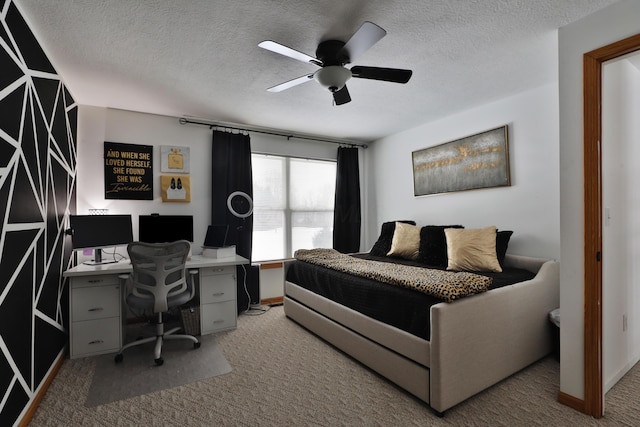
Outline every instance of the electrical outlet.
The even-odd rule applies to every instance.
[[[623,314],[622,319],[622,329],[624,333],[627,329],[627,314]]]

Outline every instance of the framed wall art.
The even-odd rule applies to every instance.
[[[152,158],[153,146],[109,142],[104,141],[104,167],[105,199],[153,200],[153,162]]]
[[[412,152],[412,160],[414,184],[414,196],[418,196],[492,187],[510,186],[510,177],[508,143],[508,125],[500,127],[428,148]]]
[[[174,146],[160,146],[161,158],[161,173],[190,173],[190,147]]]
[[[163,202],[191,202],[190,185],[190,177],[183,175],[161,175],[161,194]]]

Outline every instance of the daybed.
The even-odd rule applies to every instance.
[[[500,257],[502,273],[479,273],[493,277],[494,282],[500,282],[501,275],[514,271],[517,283],[493,287],[486,291],[447,302],[415,290],[376,282],[368,278],[355,278],[344,272],[298,260],[288,264],[285,284],[284,309],[287,316],[428,404],[440,417],[448,409],[549,354],[552,350],[552,329],[547,314],[559,306],[559,263],[555,261],[501,253]],[[409,260],[384,254],[389,238],[389,228],[399,222],[384,223],[381,235],[371,252],[354,256],[376,262],[398,262],[415,266],[421,264],[414,256]],[[428,238],[424,226],[420,232],[421,259],[429,245],[434,248],[433,234]],[[432,231],[440,232],[441,245],[446,246],[449,226],[433,226]],[[507,251],[504,241],[496,244],[497,252]],[[375,287],[376,291],[367,290],[367,286]],[[377,297],[387,289],[390,293]],[[432,267],[447,270],[440,265]],[[380,242],[384,250],[380,254]]]

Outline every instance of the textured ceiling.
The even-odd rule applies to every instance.
[[[192,0],[15,0],[78,103],[182,117],[189,116],[220,122],[356,141],[369,141],[557,80],[557,29],[615,2],[611,0],[338,0],[236,0],[232,1]],[[361,79],[350,79],[348,86],[353,102],[333,107],[331,94],[312,81],[279,93],[266,92],[266,88],[314,71],[318,68],[259,48],[258,42],[270,39],[315,57],[316,44],[325,39],[347,40],[366,19],[384,28],[388,35],[351,64],[413,69],[413,77],[406,85]]]

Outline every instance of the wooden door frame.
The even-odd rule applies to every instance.
[[[604,414],[603,396],[602,345],[602,203],[601,148],[602,124],[602,67],[605,62],[622,56],[640,49],[640,33],[584,54],[583,59],[583,86],[584,176],[584,214],[585,218],[584,229],[584,296],[585,300],[584,327],[584,413],[600,419]]]

